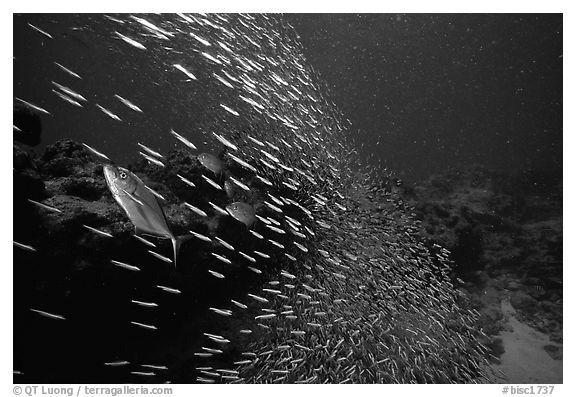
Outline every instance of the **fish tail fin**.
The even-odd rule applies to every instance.
[[[181,244],[187,241],[193,237],[192,235],[182,235],[184,236],[180,236],[171,238],[172,243],[173,247],[174,259],[174,263],[175,269],[177,266],[177,259]]]

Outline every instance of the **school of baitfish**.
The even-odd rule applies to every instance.
[[[225,322],[238,317],[245,325],[221,335],[205,329],[201,346],[194,353],[195,368],[189,381],[201,383],[342,383],[482,382],[487,350],[478,340],[478,332],[474,326],[478,313],[460,305],[460,292],[450,281],[449,251],[418,239],[418,224],[410,210],[382,181],[389,180],[385,170],[362,166],[355,147],[351,126],[327,96],[327,90],[306,60],[294,29],[279,16],[230,14],[180,14],[176,15],[98,15],[112,27],[106,34],[124,51],[165,53],[164,73],[178,74],[185,86],[204,83],[223,94],[215,96],[210,129],[202,131],[212,150],[198,150],[199,144],[185,132],[165,126],[164,134],[203,166],[202,180],[193,182],[187,175],[177,175],[182,185],[194,192],[199,182],[227,198],[225,207],[207,199],[184,204],[196,217],[230,218],[257,249],[237,245],[234,236],[219,236],[191,229],[188,237],[212,253],[201,269],[219,282],[237,271],[245,271],[262,278],[259,287],[221,306],[208,308],[205,315],[220,317]],[[167,271],[180,271],[181,260],[174,269],[180,241],[170,230],[161,208],[164,198],[127,169],[106,164],[104,171],[111,192],[135,227],[135,236]],[[87,78],[76,66],[56,60],[52,92],[73,109],[92,106],[119,124],[127,118],[146,114],[146,109],[123,92],[96,103],[75,87]],[[135,381],[151,381],[170,368],[164,363],[135,363],[121,358],[101,363],[117,371],[128,371]],[[148,146],[143,138],[133,146],[152,166],[163,168],[169,165],[168,158]],[[56,307],[45,307],[40,302],[29,310],[51,322],[68,320]],[[135,318],[125,319],[141,332],[158,333],[158,326]],[[131,302],[143,311],[162,310],[161,304],[135,297]],[[220,357],[241,337],[243,350],[228,362]],[[174,247],[172,256],[156,249],[156,238],[172,239]],[[15,100],[47,116],[54,113],[27,97]],[[111,160],[92,141],[83,145],[105,164]],[[46,27],[29,24],[42,40],[57,40]],[[156,285],[164,293],[183,299],[185,294],[173,285]],[[140,271],[137,266],[110,257],[118,271]],[[85,224],[86,230],[113,239],[113,234]],[[33,245],[14,241],[17,248],[35,253]],[[56,212],[60,209],[30,200],[41,209]],[[238,176],[229,169],[232,164],[243,171]]]

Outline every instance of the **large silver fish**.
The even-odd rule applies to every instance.
[[[174,253],[174,264],[176,267],[178,253],[181,243],[193,236],[175,236],[168,227],[164,213],[153,193],[149,190],[139,177],[127,169],[108,164],[103,167],[104,175],[108,186],[114,198],[129,218],[134,225],[136,235],[148,235],[156,237],[171,239]]]

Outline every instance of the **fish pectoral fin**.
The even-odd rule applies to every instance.
[[[132,200],[141,206],[144,206],[144,203],[132,194],[127,191],[123,189],[121,189],[122,192]]]
[[[135,227],[134,232],[136,235],[143,236],[149,236],[151,235],[147,233],[140,228],[136,226]]]
[[[162,237],[155,234],[150,233],[136,226],[135,227],[134,233],[139,236],[146,236],[154,238],[158,238],[167,239],[170,237]]]

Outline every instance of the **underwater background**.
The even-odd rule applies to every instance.
[[[14,15],[14,380],[19,383],[138,382],[375,383],[446,382],[562,383],[562,15],[290,14],[133,14]],[[140,178],[143,191],[163,208],[154,215],[166,220],[170,236],[187,236],[180,249],[176,268],[170,242],[144,234],[134,238],[135,219],[121,205],[103,171],[103,164],[113,164]],[[155,210],[135,192],[123,198],[149,218]]]

